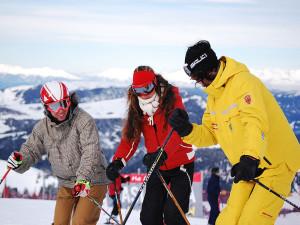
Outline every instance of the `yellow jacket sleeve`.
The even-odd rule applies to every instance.
[[[205,112],[202,119],[202,125],[200,125],[193,123],[193,127],[192,132],[188,135],[184,137],[183,136],[183,141],[186,143],[194,145],[198,147],[205,147],[217,144],[217,143],[213,130],[209,127],[211,126],[210,115],[206,110]]]

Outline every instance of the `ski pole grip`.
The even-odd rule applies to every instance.
[[[12,153],[14,154],[13,158],[17,161],[20,162],[18,161],[22,161],[23,158],[21,153],[17,152]]]

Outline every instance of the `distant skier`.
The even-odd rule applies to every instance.
[[[207,189],[207,196],[210,207],[210,213],[208,223],[208,225],[215,225],[215,222],[220,212],[219,208],[219,204],[220,186],[220,179],[219,168],[217,167],[215,167],[211,169],[211,175],[208,182]]]
[[[143,158],[143,162],[149,169],[158,155],[159,148],[163,143],[171,128],[167,122],[170,114],[174,108],[185,108],[181,99],[178,88],[171,85],[161,75],[157,74],[148,66],[139,66],[134,71],[132,84],[128,91],[128,102],[129,106],[127,118],[123,131],[122,138],[113,158],[113,162],[109,164],[106,171],[108,178],[113,181],[119,176],[119,172],[126,164],[134,154],[137,149],[140,139],[141,134],[143,134],[147,153]],[[194,152],[191,145],[183,143],[178,134],[174,132],[165,148],[165,150],[159,162],[159,168],[163,177],[169,185],[184,212],[188,213],[189,204],[194,168]],[[168,225],[179,225],[186,224],[178,210],[170,198],[156,173],[153,173],[147,183],[145,196],[143,202],[140,218],[142,225],[163,225],[164,223]]]
[[[118,199],[123,189],[122,184],[130,181],[130,176],[124,177],[120,175],[120,176],[115,179],[115,182],[109,184],[108,188],[109,196],[113,201],[113,208],[111,214],[114,219],[118,221],[118,210],[121,210],[121,201],[120,204],[120,209],[118,209]],[[109,217],[106,224],[110,224],[112,221]],[[116,196],[116,194],[119,195],[119,196]]]
[[[71,220],[73,225],[85,224],[86,225],[95,225],[99,219],[100,211],[86,196],[90,195],[101,204],[106,193],[107,189],[108,180],[105,174],[105,169],[107,163],[99,144],[99,136],[95,121],[89,114],[82,109],[78,107],[78,103],[74,92],[70,96],[67,86],[62,82],[53,81],[43,85],[40,92],[40,96],[46,117],[40,120],[34,127],[26,142],[22,145],[19,152],[13,152],[8,159],[8,166],[17,172],[22,173],[26,171],[34,164],[41,160],[42,155],[47,155],[52,168],[53,174],[57,176],[59,183],[59,190],[58,190],[54,216],[54,225],[69,225]]]
[[[300,167],[300,147],[296,137],[280,107],[271,93],[258,78],[251,74],[245,65],[225,56],[218,60],[208,41],[200,41],[187,49],[184,70],[190,78],[203,86],[205,91],[208,95],[206,110],[202,118],[202,125],[191,124],[187,113],[182,109],[175,110],[169,121],[171,125],[183,139],[187,143],[202,147],[219,144],[233,167],[231,173],[234,178],[234,183],[226,207],[220,214],[217,220],[216,225],[255,225],[259,224],[269,225],[274,224],[284,202],[279,198],[252,181],[255,177],[262,183],[284,196],[288,196],[295,173]]]

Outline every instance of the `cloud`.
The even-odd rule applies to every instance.
[[[142,46],[143,45],[186,46],[191,42],[198,39],[203,38],[222,44],[224,47],[244,45],[270,47],[278,47],[278,43],[284,43],[285,47],[300,47],[298,23],[283,23],[283,19],[268,20],[264,11],[257,10],[258,6],[253,8],[242,7],[238,9],[219,6],[215,10],[213,4],[205,5],[197,4],[192,1],[192,5],[181,3],[179,7],[173,7],[169,9],[161,8],[144,9],[142,13],[136,13],[140,8],[134,7],[127,11],[123,11],[115,10],[120,13],[111,14],[111,9],[97,11],[84,7],[80,10],[73,8],[62,7],[59,9],[48,7],[47,9],[42,7],[36,9],[31,12],[24,12],[19,15],[12,15],[8,13],[2,13],[0,16],[0,29],[7,31],[2,34],[1,39],[6,38],[30,40],[67,41],[90,43],[102,43],[136,45]],[[248,0],[208,0],[205,2],[214,3],[253,3],[256,1]],[[182,5],[186,10],[179,9]]]
[[[214,3],[218,3],[233,4],[253,4],[257,2],[256,0],[205,0],[207,2]]]
[[[76,80],[80,79],[80,78],[74,75],[59,69],[53,69],[48,67],[36,68],[24,68],[20,66],[0,64],[0,74],[8,74],[17,75],[32,76],[32,75],[44,77],[60,77],[68,79]]]

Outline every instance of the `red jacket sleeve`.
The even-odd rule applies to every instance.
[[[138,146],[140,141],[140,138],[134,141],[130,142],[124,138],[122,138],[120,143],[117,149],[113,158],[113,160],[118,159],[123,159],[127,162],[134,154],[137,149]]]

